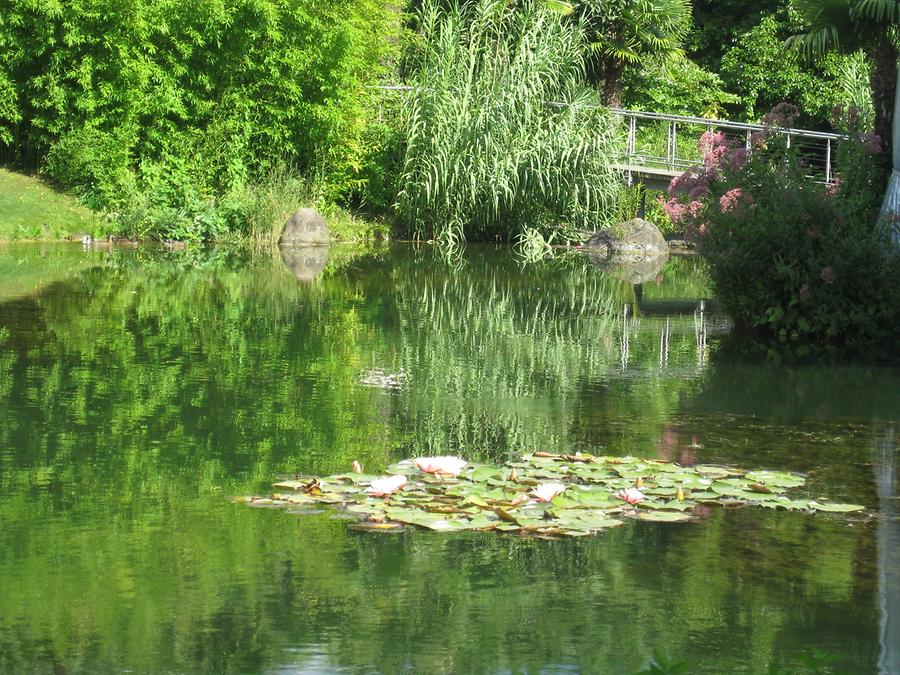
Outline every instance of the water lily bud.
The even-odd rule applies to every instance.
[[[510,473],[508,477],[508,481],[516,482],[518,480],[518,476],[517,472],[515,468],[513,468]]]
[[[677,501],[684,501],[685,497],[684,492],[681,486],[680,485],[677,489],[676,496]]]
[[[359,461],[355,460],[352,462],[351,471],[354,473],[362,473],[362,467]]]
[[[635,487],[638,488],[644,487],[643,486],[643,482],[642,477],[638,477],[635,483]]]

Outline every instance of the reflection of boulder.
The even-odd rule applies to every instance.
[[[318,276],[325,267],[328,259],[328,246],[291,246],[289,247],[280,247],[281,256],[284,264],[298,280],[305,281],[311,280]]]
[[[658,227],[650,222],[637,217],[610,229],[595,232],[583,245],[583,249],[593,251],[605,256],[632,260],[652,256],[666,256],[669,252],[669,246]]]
[[[655,255],[638,258],[623,258],[617,255],[608,255],[588,250],[583,253],[593,265],[606,272],[633,285],[641,284],[654,280],[660,273],[668,260],[668,255]]]
[[[283,246],[297,245],[301,246],[312,245],[327,245],[330,240],[328,227],[324,219],[316,210],[308,208],[301,208],[289,217],[285,223],[278,243]]]
[[[405,382],[407,377],[405,370],[401,368],[399,373],[390,373],[380,368],[373,368],[365,374],[361,380],[362,385],[384,389],[401,389]]]

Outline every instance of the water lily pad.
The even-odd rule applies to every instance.
[[[568,498],[575,502],[575,505],[584,508],[614,508],[621,505],[621,500],[615,498],[611,491],[596,491],[584,492],[572,490],[567,493]]]
[[[600,515],[588,514],[573,518],[559,519],[560,525],[569,529],[592,531],[620,526],[625,523],[621,520]]]
[[[384,507],[372,502],[365,503],[347,505],[346,510],[352,513],[364,514],[369,515],[383,512]]]
[[[287,490],[300,490],[309,484],[310,480],[286,480],[274,484],[275,488]]]
[[[357,523],[354,523],[348,526],[350,529],[368,532],[400,532],[404,530],[404,526],[398,523],[380,522],[361,522]]]
[[[693,517],[686,513],[667,511],[642,511],[637,514],[637,519],[646,521],[657,522],[683,522],[693,520]]]
[[[667,473],[672,473],[672,474],[684,472],[684,468],[676,464],[658,461],[654,461],[649,463],[649,464],[653,471]]]
[[[482,512],[469,519],[468,526],[472,529],[483,529],[496,527],[501,522],[498,516],[491,512]]]
[[[841,513],[860,511],[865,509],[863,505],[838,503],[811,501],[809,503],[809,507],[815,510],[828,512]]]
[[[805,483],[805,479],[800,475],[785,472],[771,471],[751,471],[746,474],[746,477],[749,481],[771,487],[792,488],[801,486]]]
[[[665,503],[663,507],[664,509],[669,510],[686,511],[692,509],[696,506],[695,502],[686,500],[684,501],[672,500]]]
[[[671,496],[677,493],[677,487],[646,487],[641,489],[643,493],[650,495],[667,496]]]
[[[501,477],[501,472],[498,468],[490,466],[478,466],[467,476],[472,482],[483,482],[492,479],[497,479]]]
[[[726,478],[733,474],[725,467],[700,465],[695,467],[695,471],[705,477],[717,479],[722,478]]]
[[[688,474],[678,478],[680,479],[674,484],[682,486],[685,489],[709,489],[715,480],[707,476],[692,474]]]

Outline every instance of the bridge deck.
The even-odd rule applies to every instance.
[[[643,184],[646,189],[663,191],[667,190],[672,179],[682,174],[685,170],[674,170],[662,168],[650,167],[642,165],[616,164],[614,168],[624,173],[630,184]]]

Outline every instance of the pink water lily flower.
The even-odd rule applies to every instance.
[[[645,495],[639,490],[635,488],[626,488],[628,489],[619,490],[616,494],[616,496],[630,504],[635,504],[645,499]]]
[[[367,489],[365,493],[374,496],[385,496],[398,491],[406,485],[408,479],[403,475],[392,475],[381,478],[371,481],[370,485]]]
[[[466,460],[453,456],[437,456],[433,457],[421,457],[414,460],[415,465],[421,472],[457,476],[467,465]]]
[[[531,493],[536,500],[542,502],[549,502],[555,497],[563,492],[567,488],[563,483],[541,483]]]

